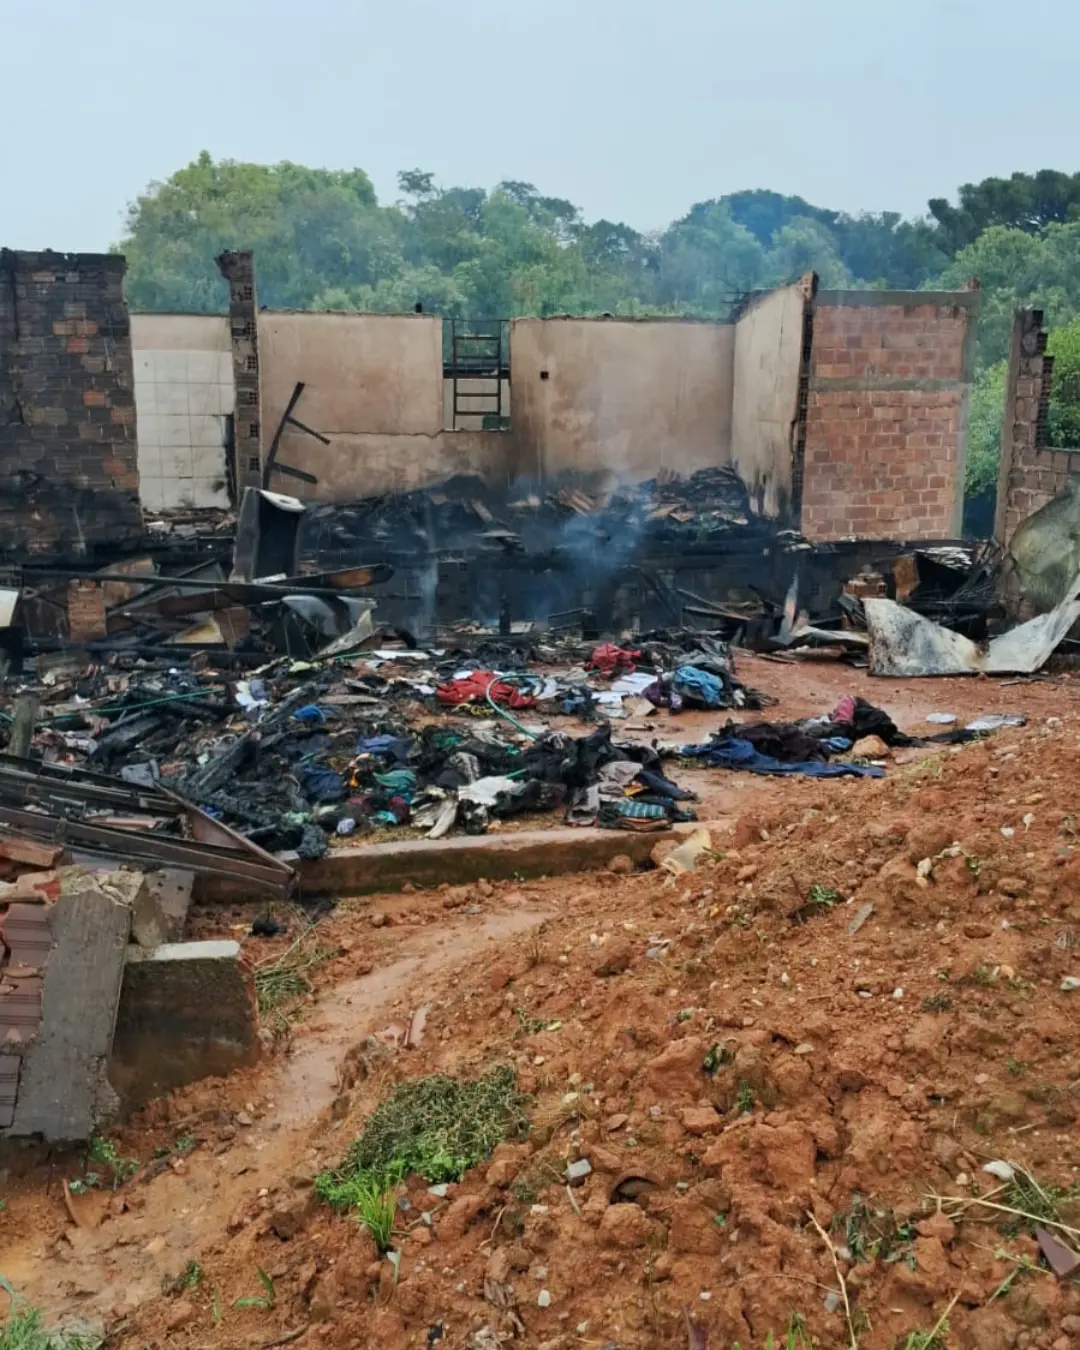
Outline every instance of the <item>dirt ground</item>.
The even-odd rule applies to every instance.
[[[1061,1194],[1080,1181],[1078,1002],[1061,981],[1080,974],[1080,873],[1075,792],[1080,779],[1080,678],[885,682],[820,661],[788,665],[740,655],[739,677],[781,699],[773,719],[826,712],[849,691],[883,706],[906,732],[929,735],[926,713],[1024,712],[1029,724],[968,746],[890,752],[884,780],[771,779],[679,768],[673,776],[697,791],[712,850],[679,879],[658,868],[345,900],[318,922],[319,942],[330,951],[302,1018],[250,1073],[185,1089],[109,1136],[119,1156],[151,1163],[129,1181],[65,1198],[63,1183],[83,1175],[83,1158],[21,1149],[1,1158],[0,1272],[52,1317],[103,1319],[117,1350],[283,1346],[491,1349],[505,1342],[550,1350],[797,1346],[928,1349],[911,1335],[941,1327],[936,1350],[1069,1350],[1080,1345],[1080,1286],[1047,1271],[1025,1220],[988,1204],[1017,1208],[1016,1192],[982,1169],[1005,1160],[1039,1180],[1062,1238],[1080,1241],[1080,1202]],[[504,1146],[439,1199],[413,1178],[399,1201],[396,1270],[354,1220],[317,1202],[311,1178],[339,1160],[374,1106],[400,1081],[436,1071],[471,1075],[510,1062],[532,1100],[529,1142]],[[198,933],[241,936],[254,962],[290,942],[243,937],[253,907],[198,914]],[[664,715],[653,734],[666,741],[702,738],[724,718]],[[402,1049],[402,1031],[418,1008],[427,1016],[419,1045]],[[565,1167],[583,1158],[593,1169],[581,1184],[566,1185]]]

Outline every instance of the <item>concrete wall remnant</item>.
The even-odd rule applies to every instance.
[[[131,318],[135,396],[138,419],[138,458],[142,503],[147,510],[226,509],[230,506],[229,485],[231,467],[226,461],[235,406],[233,361],[228,318],[219,315],[133,314]]]
[[[22,1046],[20,1073],[9,1131],[15,1135],[41,1135],[48,1141],[77,1141],[89,1138],[100,1119],[114,1110],[114,1100],[105,1072],[113,1035],[131,919],[130,907],[89,876],[77,876],[50,907],[34,906],[39,924],[46,924],[53,944],[43,964],[40,1023],[30,1044]],[[22,918],[31,905],[10,905],[4,926],[5,942],[14,917]]]
[[[258,1018],[252,973],[240,957],[240,946],[231,940],[166,944],[149,951],[134,947],[128,950],[108,1076],[125,1109],[134,1109],[156,1096],[206,1077],[222,1076],[255,1063],[259,1055]]]
[[[685,319],[521,318],[510,323],[510,374],[513,403],[512,426],[519,475],[540,480],[575,474],[631,483],[649,480],[662,468],[683,475],[731,461],[735,331],[730,324]]]
[[[1019,525],[1069,487],[1072,475],[1080,471],[1080,452],[1066,449],[1051,450],[1048,445],[1048,418],[1053,376],[1053,357],[1046,353],[1047,332],[1043,329],[1043,311],[1032,309],[1015,310],[1008,363],[994,530],[995,539],[1004,546],[1011,541]]]
[[[806,310],[813,297],[813,275],[752,300],[735,324],[734,375],[731,442],[731,462],[746,483],[752,504],[760,515],[788,519],[792,513],[799,406],[801,358]]]
[[[117,255],[0,251],[0,529],[3,550],[12,553],[88,555],[97,545],[121,543],[142,533],[136,446],[136,416],[129,318],[123,294],[124,259]]]

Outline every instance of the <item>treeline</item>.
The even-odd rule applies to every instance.
[[[1052,424],[1056,444],[1080,445],[1080,323],[1080,256],[1080,175],[1048,170],[961,186],[957,203],[933,198],[921,220],[886,212],[849,215],[764,189],[740,192],[696,204],[665,230],[645,234],[617,221],[587,222],[572,201],[543,195],[530,183],[506,181],[492,189],[436,186],[433,174],[417,170],[399,174],[400,201],[382,205],[363,170],[329,171],[286,163],[269,166],[213,160],[207,152],[132,203],[120,248],[128,257],[127,297],[136,310],[223,311],[227,297],[213,260],[225,248],[251,248],[256,258],[260,302],[272,308],[405,312],[417,306],[446,316],[484,318],[568,313],[679,314],[724,318],[738,295],[782,284],[813,268],[825,287],[957,288],[976,275],[983,286],[968,482],[969,491],[981,491],[994,481],[1003,371],[1013,310],[1021,304],[1045,309],[1058,362]]]

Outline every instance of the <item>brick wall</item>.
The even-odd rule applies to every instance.
[[[942,539],[959,534],[977,291],[954,293],[820,292],[814,310],[804,448],[801,529],[811,539],[863,538]]]
[[[141,533],[132,360],[128,313],[123,294],[124,259],[117,256],[0,251],[0,551],[12,554],[90,554],[98,544],[116,544]]]
[[[262,483],[260,407],[260,383],[258,337],[258,309],[253,258],[251,252],[224,252],[216,260],[220,271],[229,284],[229,316],[235,396],[235,479],[239,496],[245,486],[260,487]]]
[[[1047,447],[1049,404],[1052,390],[1053,358],[1045,353],[1047,335],[1042,326],[1042,310],[1017,310],[1014,319],[1007,376],[994,533],[999,543],[1006,544],[1021,522],[1067,488],[1070,476],[1080,471],[1080,452],[1072,450],[1052,450]]]

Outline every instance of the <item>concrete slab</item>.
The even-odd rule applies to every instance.
[[[224,1076],[258,1060],[258,1018],[252,972],[240,959],[240,945],[232,940],[163,944],[151,951],[133,946],[128,949],[108,1075],[124,1110],[134,1110],[148,1100],[205,1077]]]
[[[490,880],[526,879],[601,869],[616,855],[627,855],[636,863],[645,863],[657,843],[676,839],[674,832],[637,833],[630,831],[569,827],[547,830],[534,830],[430,840],[409,840],[331,850],[321,859],[298,862],[301,890],[308,894],[364,894],[399,891],[406,883],[427,887],[443,884],[464,884],[484,878]]]
[[[41,1135],[48,1141],[81,1141],[90,1137],[99,1120],[109,1113],[115,1101],[104,1072],[115,1024],[132,911],[122,898],[107,893],[89,878],[81,880],[81,888],[61,895],[47,913],[54,945],[45,963],[41,1027],[23,1060],[11,1133],[18,1135]]]

